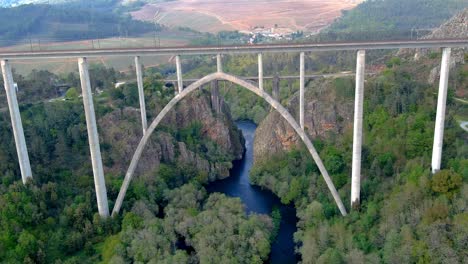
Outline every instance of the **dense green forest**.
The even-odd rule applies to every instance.
[[[97,216],[82,103],[78,97],[78,77],[74,74],[59,76],[46,72],[35,72],[28,76],[14,75],[20,86],[19,100],[31,101],[21,107],[34,173],[34,181],[24,187],[20,181],[7,111],[1,111],[0,126],[1,130],[0,169],[2,173],[0,189],[0,259],[9,263],[33,262],[40,263],[75,263],[90,262],[223,263],[235,260],[239,263],[262,263],[267,260],[274,231],[272,218],[262,215],[246,215],[239,199],[228,198],[219,194],[207,195],[203,187],[209,177],[206,173],[178,162],[164,161],[157,168],[132,181],[121,217],[104,220]],[[293,203],[297,209],[299,229],[295,236],[303,263],[459,263],[466,257],[468,182],[466,138],[453,117],[457,114],[466,115],[466,107],[453,100],[453,89],[449,94],[443,165],[446,169],[432,176],[429,169],[436,100],[432,87],[424,82],[421,72],[440,60],[440,53],[433,53],[416,68],[412,61],[401,58],[389,58],[384,71],[366,82],[365,137],[363,172],[362,209],[344,218],[340,216],[315,165],[306,150],[301,147],[259,163],[252,171],[251,181],[276,193],[283,203]],[[105,117],[139,105],[135,83],[130,83],[115,89],[112,84],[118,79],[132,78],[94,64],[91,68],[91,76],[103,76],[92,80],[93,86],[103,91],[96,99],[97,117]],[[341,134],[313,140],[346,205],[348,201],[352,134],[350,129]],[[196,122],[183,127],[166,123],[159,129],[209,160],[231,161],[235,157],[221,149],[215,149],[211,140],[200,134],[200,124]],[[233,111],[238,119],[256,119],[259,124],[270,109],[243,90],[225,87],[226,98],[237,106]],[[173,90],[162,85],[159,74],[155,69],[146,71],[145,90],[151,117],[173,96]],[[105,137],[102,143],[104,164],[109,167],[117,164],[126,146]],[[42,102],[41,98],[55,95],[50,80],[69,83],[73,86],[66,94],[67,101]],[[343,99],[351,99],[353,93],[352,78],[332,81],[332,86]],[[463,66],[452,70],[450,87],[467,87],[468,69]],[[244,69],[248,72],[255,59],[245,56],[239,59],[229,59],[228,69],[235,72]],[[122,180],[120,173],[111,172],[106,175],[110,197],[115,197]],[[122,126],[106,128],[116,131],[129,126],[139,126],[138,115]],[[286,106],[295,93],[285,85],[282,97]],[[33,94],[34,87],[44,87]],[[318,91],[308,90],[308,97]],[[269,70],[279,66],[265,65]],[[204,97],[200,91],[195,97]]]
[[[150,32],[160,31],[162,27],[151,23],[134,20],[131,17],[120,12],[114,12],[112,5],[97,4],[90,6],[86,6],[70,3],[71,4],[49,5],[24,5],[12,8],[0,8],[0,44],[3,45],[11,44],[21,40],[27,40],[30,38],[39,38],[43,41],[66,41],[95,38],[102,38],[116,36],[138,36]]]
[[[149,163],[131,183],[120,216],[102,220],[97,212],[83,107],[79,96],[80,84],[77,73],[60,75],[38,70],[26,76],[13,74],[19,88],[18,97],[35,179],[26,185],[21,184],[8,110],[0,106],[0,248],[0,263],[266,263],[275,234],[275,216],[246,214],[240,200],[217,194],[208,195],[203,185],[222,177],[242,150],[239,132],[232,125],[229,112],[234,120],[249,119],[260,125],[271,112],[270,106],[248,91],[223,83],[220,90],[231,110],[223,114],[215,114],[209,107],[209,90],[198,91],[158,128],[148,149]],[[468,118],[467,106],[454,98],[455,90],[468,88],[468,65],[458,65],[451,70],[442,171],[434,175],[429,172],[437,95],[436,85],[427,84],[427,73],[440,62],[441,53],[432,51],[417,62],[405,57],[379,57],[380,53],[369,52],[369,66],[379,66],[380,70],[366,81],[363,160],[362,205],[359,211],[352,211],[346,218],[340,215],[309,153],[301,146],[257,162],[251,173],[252,182],[275,193],[283,203],[295,205],[299,219],[295,242],[303,263],[463,263],[468,257],[468,160],[467,137],[455,118]],[[90,65],[90,72],[100,133],[107,188],[111,207],[121,185],[128,159],[141,136],[137,90],[133,74],[126,75],[99,65]],[[348,127],[341,134],[333,133],[314,138],[314,143],[346,205],[349,201],[352,148],[352,128]],[[146,69],[144,87],[149,121],[174,96],[174,87],[163,86],[162,75],[174,73],[174,66]],[[355,62],[355,54],[350,52],[329,52],[306,56],[307,71],[328,73],[349,70]],[[354,94],[354,78],[308,81],[307,98],[320,98],[324,93],[337,94],[337,103],[352,101]],[[298,73],[298,54],[264,55],[265,76]],[[252,76],[257,74],[256,56],[223,56],[223,67],[226,72],[242,76]],[[182,61],[186,77],[200,77],[216,70],[214,60],[205,56]],[[206,133],[206,118],[222,122],[231,131],[232,148],[223,147]],[[295,112],[298,81],[280,82],[279,101]],[[223,170],[208,172],[183,159],[193,159],[205,163],[223,166]],[[440,7],[440,20],[447,15],[445,7],[428,5],[417,10],[426,13]],[[367,1],[356,10],[372,11],[370,4],[383,4],[391,1]],[[2,80],[0,78],[0,105],[6,105]],[[218,38],[235,39],[237,32],[224,32]],[[192,104],[208,110],[201,115],[187,106]],[[216,43],[215,37],[207,35],[200,43]],[[117,80],[129,80],[124,86],[113,88]],[[352,10],[342,18],[357,20]],[[401,20],[418,21],[403,12]],[[267,81],[264,88],[271,93],[272,81]],[[325,83],[328,88],[319,91],[317,82]],[[462,2],[448,1],[450,9]],[[387,5],[388,11],[397,10],[397,5]],[[64,85],[69,88],[66,92],[59,89]],[[411,2],[401,3],[411,9]],[[355,30],[359,23],[350,23]]]
[[[82,103],[78,96],[78,87],[69,88],[65,96],[66,100],[42,101],[54,87],[46,80],[58,80],[74,85],[77,79],[77,75],[56,76],[47,72],[36,72],[25,77],[14,74],[22,88],[19,93],[20,100],[31,100],[20,107],[34,173],[34,180],[25,186],[20,182],[8,112],[4,108],[0,113],[0,161],[1,180],[0,189],[0,261],[10,263],[75,263],[107,261],[114,263],[133,261],[165,263],[219,263],[228,260],[236,259],[242,263],[263,263],[268,257],[273,236],[273,223],[271,217],[264,215],[246,215],[239,199],[228,198],[221,194],[207,195],[202,185],[219,177],[215,172],[200,169],[186,161],[180,152],[192,155],[203,164],[205,160],[217,167],[232,161],[240,154],[241,146],[222,147],[201,132],[208,115],[214,115],[210,112],[197,113],[180,105],[177,112],[203,115],[203,119],[174,122],[170,120],[164,123],[154,137],[165,148],[163,154],[154,154],[159,148],[149,147],[154,155],[162,155],[161,161],[155,169],[148,171],[133,181],[124,204],[122,216],[105,220],[100,218],[97,213]],[[100,124],[101,142],[109,199],[114,200],[122,182],[122,177],[126,164],[121,161],[135,137],[141,136],[138,114],[133,107],[139,105],[136,85],[131,82],[119,88],[112,87],[117,78],[126,78],[113,70],[93,65],[90,70],[94,87],[103,91],[95,98],[96,113]],[[162,86],[160,74],[149,69],[144,82],[149,118],[159,111],[174,94],[174,89]],[[198,92],[190,99],[197,108],[209,105],[206,92]],[[227,127],[233,137],[232,144],[241,144],[235,140],[238,135],[235,128]],[[185,146],[178,149],[170,150],[172,144]],[[229,124],[223,115],[211,118],[225,120]],[[38,92],[32,93],[35,87],[42,87]],[[22,97],[29,92],[31,98]]]
[[[343,15],[334,23],[319,34],[316,38],[323,40],[346,40],[351,39],[355,40],[372,39],[394,39],[413,38],[420,37],[429,31],[426,29],[431,29],[438,26],[458,12],[468,7],[468,3],[463,0],[367,0],[360,4],[354,9],[347,11],[343,11]]]
[[[346,218],[340,215],[326,186],[306,149],[302,147],[272,157],[257,163],[251,174],[251,180],[257,184],[271,190],[279,196],[284,203],[294,203],[298,211],[298,231],[295,236],[304,263],[463,263],[467,258],[468,220],[466,210],[468,199],[468,158],[466,133],[460,127],[454,116],[463,115],[466,119],[467,106],[453,100],[454,87],[468,87],[468,69],[462,65],[452,71],[444,143],[443,170],[432,176],[430,172],[432,141],[437,97],[434,93],[435,87],[427,84],[421,76],[424,69],[428,70],[428,60],[436,65],[441,55],[437,53],[415,68],[414,62],[398,59],[390,59],[386,71],[366,81],[364,132],[362,197],[363,203],[360,211],[353,211]],[[341,135],[331,134],[324,138],[316,138],[314,142],[345,203],[349,204],[351,159],[352,153],[352,126]],[[341,82],[334,82],[330,89],[335,89],[344,96],[353,94],[353,86],[348,86]],[[348,93],[342,90],[350,89]]]
[[[220,194],[207,195],[203,187],[209,177],[206,173],[178,162],[164,161],[157,168],[132,181],[121,217],[105,220],[97,216],[82,103],[78,97],[79,77],[75,74],[60,76],[44,71],[37,71],[28,76],[14,75],[20,87],[19,99],[28,103],[21,107],[34,173],[34,182],[24,186],[20,182],[7,111],[1,112],[0,126],[1,130],[0,169],[2,173],[0,189],[0,259],[10,263],[32,262],[47,263],[74,263],[91,262],[222,263],[235,260],[239,263],[263,263],[268,257],[274,226],[271,218],[263,215],[246,215],[240,201]],[[468,184],[466,137],[452,116],[467,115],[466,107],[453,99],[453,87],[467,87],[468,67],[460,66],[451,71],[443,165],[446,169],[432,176],[429,169],[436,100],[433,87],[425,83],[424,72],[440,61],[440,53],[432,53],[415,67],[413,61],[403,58],[387,58],[386,70],[366,81],[365,136],[363,171],[362,208],[346,217],[341,217],[315,165],[304,148],[300,147],[258,163],[251,173],[252,182],[271,190],[280,197],[283,203],[293,203],[297,209],[299,229],[295,236],[303,263],[459,263],[466,257]],[[97,65],[91,65],[92,86],[103,91],[96,99],[97,117],[105,117],[139,105],[135,83],[130,83],[118,88],[112,85],[118,79],[132,78]],[[352,132],[350,128],[341,135],[331,134],[324,138],[316,138],[314,142],[346,205],[348,201]],[[166,123],[159,129],[209,160],[231,161],[235,157],[221,149],[215,149],[212,141],[200,134],[200,124],[195,122],[183,127]],[[259,124],[269,112],[269,107],[243,90],[232,87],[222,87],[236,119],[253,119]],[[147,69],[144,88],[151,117],[173,96],[173,90],[162,85],[159,72],[166,69]],[[105,137],[102,144],[104,162],[109,168],[118,163],[126,146]],[[255,57],[245,55],[238,58],[226,58],[226,70],[241,74],[255,73]],[[340,78],[330,82],[343,101],[353,99],[353,78]],[[295,71],[296,56],[279,55],[284,64],[264,63],[267,71]],[[66,94],[67,101],[42,102],[42,98],[55,97],[54,83],[67,83],[73,86]],[[106,175],[110,197],[115,197],[121,184],[121,173],[112,172]],[[283,84],[281,98],[286,106],[297,89]],[[195,59],[192,74],[196,75],[215,67]],[[129,126],[139,126],[137,115],[122,126],[109,126],[115,133]],[[307,96],[317,96],[318,91],[308,90]],[[321,62],[308,58],[315,63],[319,70]],[[195,97],[204,97],[200,91]]]

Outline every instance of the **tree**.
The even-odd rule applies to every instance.
[[[462,184],[462,177],[458,174],[454,172],[451,170],[442,170],[434,174],[434,175],[431,181],[431,187],[434,192],[444,194],[449,194],[457,190]]]
[[[317,263],[324,264],[339,264],[344,263],[343,259],[340,253],[337,249],[331,248],[330,248],[326,250],[325,253],[318,258]]]
[[[73,87],[72,87],[68,89],[65,95],[65,99],[69,100],[73,100],[77,98],[78,98],[79,94],[77,91],[77,89]]]

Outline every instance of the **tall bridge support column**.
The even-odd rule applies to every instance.
[[[211,82],[211,102],[212,108],[215,112],[216,114],[220,114],[222,111],[222,101],[220,97],[219,90],[219,84],[218,80],[215,80]]]
[[[275,100],[279,101],[279,97],[280,97],[279,93],[280,79],[278,75],[278,73],[277,73],[273,76],[272,85],[272,96]]]
[[[137,55],[135,58],[135,65],[136,69],[137,81],[139,97],[140,109],[142,122],[143,136],[146,132],[147,128],[147,118],[146,111],[144,94],[143,83],[143,77],[142,68],[139,55],[138,57]]]
[[[27,179],[32,179],[32,173],[23,128],[16,94],[16,90],[14,82],[10,64],[7,60],[2,60],[1,65],[6,93],[13,131],[17,152],[20,169],[22,177],[22,181],[24,184],[29,180]]]
[[[180,57],[178,54],[176,57],[176,69],[177,73],[178,89],[178,93],[181,93],[183,90],[183,84],[182,73],[182,69],[181,64]]]
[[[306,53],[302,52],[300,54],[300,108],[299,114],[300,118],[299,117],[300,122],[299,122],[302,129],[304,129],[304,97],[305,77],[305,54]]]
[[[365,64],[365,50],[360,50],[357,54],[356,76],[355,99],[354,122],[353,145],[352,173],[351,200],[351,208],[358,208],[360,205],[360,192],[361,170],[362,135],[363,115],[364,93]]]
[[[442,150],[443,146],[444,127],[447,95],[450,63],[451,52],[451,48],[444,48],[442,57],[440,77],[438,97],[437,109],[434,138],[432,158],[432,173],[435,173],[441,169]]]
[[[258,77],[259,89],[261,90],[265,89],[263,87],[263,57],[262,53],[259,53],[258,56]]]
[[[84,108],[87,126],[88,137],[93,171],[97,203],[100,216],[105,217],[109,217],[108,201],[102,162],[99,140],[92,94],[88,68],[88,64],[86,58],[79,58],[78,62]]]
[[[221,54],[217,54],[217,72],[221,72],[223,71],[222,66],[222,61]]]

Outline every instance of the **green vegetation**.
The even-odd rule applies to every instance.
[[[281,218],[282,218],[280,210],[278,207],[274,207],[271,214],[273,227],[270,240],[273,241],[275,240],[278,234],[280,227],[281,222]]]
[[[468,6],[467,2],[463,0],[410,0],[369,0],[362,3],[352,10],[344,11],[342,17],[319,35],[322,40],[333,39],[343,40],[386,39],[416,38],[418,33],[415,31],[420,29],[427,30],[438,26],[455,14]]]
[[[60,97],[66,94],[69,88],[80,87],[80,83],[79,76],[77,72],[59,75],[57,75],[45,70],[34,70],[26,75],[17,74],[13,71],[15,81],[18,85],[18,100],[23,103],[29,104],[34,103],[38,103],[43,101]],[[108,90],[114,87],[114,85],[118,79],[125,77],[112,68],[106,68],[99,64],[91,64],[89,70],[91,78],[90,79],[93,92],[97,90]],[[4,89],[0,93],[0,99],[6,100]],[[75,88],[77,93],[81,93],[80,88]],[[69,95],[73,95],[74,91],[70,91]],[[3,86],[3,80],[0,76],[1,83]]]
[[[186,263],[262,263],[267,259],[270,249],[270,233],[273,225],[270,218],[253,214],[247,217],[240,199],[228,198],[222,194],[213,194],[208,197],[203,187],[197,184],[187,184],[176,189],[165,192],[164,199],[167,203],[164,209],[165,218],[156,218],[151,207],[158,206],[150,203],[136,202],[130,212],[125,213],[122,223],[122,231],[115,236],[109,238],[105,241],[106,257],[111,263],[120,262]]]
[[[24,5],[12,8],[0,8],[0,34],[2,37],[0,40],[0,45],[10,45],[23,40],[27,40],[31,38],[40,38],[42,42],[59,41],[67,41],[118,36],[138,36],[150,32],[161,31],[161,26],[150,23],[133,20],[127,15],[113,12],[112,5],[108,6],[104,5],[84,6],[71,3],[70,4],[52,5]]]
[[[77,98],[78,98],[79,94],[76,88],[73,87],[68,89],[65,95],[65,99],[69,100],[73,100]]]
[[[53,96],[54,84],[51,80],[79,87],[75,74],[59,76],[43,71],[25,77],[14,75],[20,85],[20,101],[27,98],[27,93],[31,94],[26,105],[22,105],[21,110],[34,176],[33,181],[24,186],[20,181],[15,149],[7,111],[0,111],[0,180],[0,262],[13,263],[83,263],[131,261],[166,263],[223,263],[229,260],[239,263],[262,263],[268,258],[272,236],[273,224],[272,219],[265,215],[247,215],[239,199],[228,198],[220,194],[207,195],[202,185],[219,177],[184,159],[180,153],[166,154],[152,153],[163,157],[153,158],[151,162],[161,162],[156,168],[143,173],[132,182],[126,196],[121,216],[103,221],[97,214],[92,173],[87,143],[85,120],[81,100],[77,99],[80,89],[70,87],[65,94],[66,100],[43,101],[43,96]],[[115,89],[113,84],[117,78],[131,78],[113,70],[91,65],[93,87],[99,88],[100,93],[95,95],[96,114],[100,124],[101,146],[103,161],[106,168],[106,179],[111,207],[121,185],[126,164],[122,160],[133,147],[128,145],[137,140],[141,132],[138,112],[131,110],[138,104],[135,84],[130,82]],[[164,144],[165,151],[177,144],[184,144],[200,161],[218,165],[229,163],[234,159],[232,151],[219,146],[206,135],[201,134],[201,120],[194,119],[186,124],[175,122],[164,123],[151,144]],[[162,86],[160,75],[149,71],[144,81],[149,116],[153,117],[173,96],[175,90]],[[191,99],[209,105],[206,92],[198,92]],[[205,117],[209,112],[200,114]]]
[[[270,106],[263,99],[249,91],[234,84],[222,82],[220,85],[220,92],[226,101],[230,108],[231,113],[234,120],[251,120],[257,124],[264,119],[270,110]],[[349,69],[355,63],[354,52],[326,52],[307,54],[305,62],[307,74],[326,73],[335,73]],[[270,54],[266,53],[263,57],[264,77],[271,77],[276,75],[281,76],[298,76],[299,66],[299,55],[296,53],[288,53]],[[222,57],[223,63],[223,71],[237,76],[250,77],[256,77],[258,73],[258,60],[257,55],[241,55],[231,56],[227,55]],[[214,57],[201,56],[192,58],[187,61],[183,61],[184,74],[184,78],[199,78],[216,71]],[[299,90],[299,79],[281,79],[279,85],[279,101],[285,105],[287,104],[289,99]],[[340,89],[354,97],[353,87],[354,83],[349,81],[349,79],[337,79],[337,82],[341,82]],[[264,79],[264,89],[270,94],[272,94],[272,79]],[[258,80],[252,80],[255,84]],[[177,78],[174,75],[170,78]]]
[[[444,143],[443,170],[434,175],[430,174],[430,168],[436,99],[432,87],[420,81],[411,62],[391,58],[384,72],[366,81],[364,139],[362,173],[363,177],[361,194],[362,204],[360,211],[352,211],[348,217],[341,217],[329,192],[310,156],[302,146],[289,152],[277,155],[257,163],[251,174],[251,180],[257,184],[271,190],[278,195],[283,203],[294,202],[299,217],[298,228],[295,238],[299,245],[303,263],[462,263],[466,257],[467,222],[466,206],[468,194],[468,155],[464,133],[453,118],[454,114],[463,110],[465,106],[448,99],[447,116]],[[314,143],[345,204],[349,204],[352,134],[352,127],[339,136],[330,135],[326,138],[316,139]],[[459,68],[455,69],[450,82],[451,89],[462,86],[463,78],[457,75],[467,73]],[[348,86],[338,79],[331,89]]]
[[[15,148],[7,110],[0,111],[0,263],[122,263],[126,262],[179,263],[263,263],[267,260],[271,244],[277,235],[281,218],[280,210],[274,209],[271,218],[263,215],[246,215],[239,199],[228,198],[220,194],[207,195],[202,185],[219,177],[196,166],[201,163],[231,165],[234,151],[222,148],[203,131],[203,120],[169,115],[152,139],[147,155],[153,158],[139,164],[143,171],[131,183],[119,217],[103,220],[97,214],[92,174],[87,143],[85,119],[79,95],[79,77],[75,74],[59,76],[46,71],[34,71],[27,76],[15,74],[23,121],[35,178],[25,186],[20,182]],[[466,116],[466,107],[453,99],[455,89],[463,91],[468,81],[468,67],[457,67],[451,72],[442,170],[433,176],[429,171],[436,102],[435,90],[417,73],[431,65],[424,58],[416,65],[401,58],[391,57],[384,60],[387,68],[366,82],[366,87],[361,208],[345,218],[341,217],[317,168],[303,146],[258,162],[251,172],[251,181],[272,191],[286,204],[295,204],[299,221],[295,238],[303,263],[462,263],[467,257],[468,215],[466,211],[468,192],[468,156],[465,136],[452,116]],[[130,80],[134,78],[100,66],[92,66],[91,70],[104,164],[110,202],[114,201],[120,188],[129,157],[141,134],[137,87],[131,81],[115,89],[116,80]],[[432,12],[434,17],[429,26],[435,25],[460,5],[460,1],[448,1],[446,10],[435,1],[413,2],[365,1],[358,9],[350,11],[331,29],[344,32],[354,32],[369,20],[373,21],[365,31],[372,33],[388,27],[392,35],[407,24],[419,26],[419,17]],[[349,204],[352,132],[349,126],[341,135],[329,134],[313,142],[345,203]],[[231,108],[233,119],[250,119],[259,124],[269,112],[269,106],[251,92],[228,85],[219,87]],[[147,72],[144,84],[149,119],[153,118],[173,96],[175,90],[162,86],[160,73],[175,72],[172,65]],[[313,72],[337,72],[349,66],[356,54],[329,52],[306,58],[307,70]],[[296,74],[299,63],[297,54],[264,55],[265,75]],[[47,14],[60,7],[38,6],[16,8],[24,26],[0,32],[18,38],[34,28],[38,10]],[[223,65],[226,72],[242,76],[257,75],[256,56],[223,57]],[[215,71],[213,58],[203,57],[184,61],[185,77],[202,75]],[[330,82],[340,100],[353,100],[354,83],[351,78],[337,78]],[[76,16],[59,11],[50,22],[86,24],[95,15],[76,9]],[[282,81],[279,100],[285,105],[291,102],[298,89],[298,81]],[[100,21],[94,21],[90,32],[112,35],[116,27],[103,27],[100,33]],[[109,12],[106,23],[118,25],[128,20]],[[195,93],[191,100],[209,104],[207,91]],[[240,36],[235,33],[224,33],[221,37],[231,41]],[[414,11],[417,17],[397,13],[408,9]],[[427,60],[438,60],[441,53],[433,52]],[[200,39],[200,44],[215,44],[212,39]],[[37,35],[50,24],[38,24]],[[0,10],[0,20],[13,20]],[[0,102],[5,102],[4,91],[0,88]],[[272,84],[269,80],[264,87],[270,93]],[[424,6],[415,11],[414,2]],[[391,17],[380,13],[387,10]],[[68,100],[49,100],[63,97]],[[350,27],[339,27],[346,22]],[[70,33],[73,39],[80,36]]]

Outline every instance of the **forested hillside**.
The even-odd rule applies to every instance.
[[[12,44],[20,40],[32,38],[39,38],[43,41],[66,41],[95,38],[104,38],[114,36],[138,36],[145,33],[159,31],[161,27],[152,23],[137,21],[132,19],[128,16],[114,11],[112,5],[98,4],[85,6],[71,3],[72,4],[48,5],[24,5],[12,8],[0,8],[0,45]]]
[[[344,11],[342,17],[322,32],[321,39],[380,39],[384,38],[391,39],[416,38],[421,30],[421,34],[427,33],[426,29],[431,29],[438,26],[458,12],[468,7],[468,2],[463,0],[367,0],[362,3],[352,10]]]
[[[263,215],[246,215],[241,201],[218,194],[208,196],[202,185],[227,176],[232,161],[241,157],[243,151],[242,138],[232,122],[227,109],[215,110],[211,108],[213,96],[206,91],[198,92],[186,99],[188,103],[179,105],[164,121],[143,155],[136,177],[132,183],[123,206],[122,217],[102,220],[97,213],[82,101],[78,96],[79,87],[69,88],[64,99],[48,101],[49,94],[46,90],[54,90],[52,79],[75,86],[77,75],[58,76],[45,72],[38,72],[25,77],[14,75],[21,88],[19,98],[22,103],[26,94],[31,94],[30,103],[22,104],[21,111],[35,179],[25,186],[21,183],[7,109],[0,109],[0,180],[0,262],[13,263],[87,263],[103,261],[113,263],[147,261],[162,263],[212,262],[220,263],[228,259],[237,259],[243,263],[262,263],[269,256],[273,225],[271,217]],[[110,69],[91,66],[92,86],[102,91],[95,100],[109,200],[114,201],[119,190],[127,164],[141,135],[136,84],[130,83],[114,89],[115,78],[132,78],[132,76],[123,76]],[[149,118],[153,118],[174,94],[174,89],[162,86],[159,74],[149,71],[144,82]],[[0,96],[3,105],[6,97]],[[40,86],[40,91],[32,94]]]
[[[458,125],[458,120],[468,120],[466,98],[468,83],[468,65],[454,63],[450,76],[442,166],[444,170],[434,175],[429,172],[437,97],[437,82],[428,83],[429,75],[440,63],[441,53],[438,49],[420,52],[417,62],[411,50],[404,56],[368,51],[368,68],[374,75],[366,77],[362,174],[362,206],[345,217],[341,216],[315,164],[295,133],[267,104],[250,92],[227,83],[220,83],[220,91],[228,105],[219,110],[212,105],[217,95],[208,89],[196,91],[167,116],[150,140],[126,196],[120,216],[103,220],[97,213],[85,120],[77,72],[63,75],[37,70],[26,76],[13,75],[19,87],[18,98],[35,180],[24,186],[21,181],[2,79],[0,86],[0,263],[266,263],[278,224],[268,215],[246,214],[241,200],[219,194],[208,194],[204,186],[210,182],[227,177],[233,161],[239,159],[244,151],[240,134],[232,120],[250,119],[258,124],[255,146],[255,165],[251,172],[251,182],[273,192],[285,203],[296,207],[298,220],[295,238],[302,263],[464,263],[468,256],[468,136]],[[93,88],[107,188],[111,209],[130,159],[142,135],[137,88],[134,73],[124,74],[99,65],[90,65],[91,84]],[[311,137],[345,204],[349,208],[354,77],[318,78],[306,82],[306,131]],[[174,87],[163,86],[161,73],[169,75],[175,71],[172,64],[145,70],[144,90],[150,121],[174,95]],[[306,56],[306,73],[333,73],[355,69],[355,52],[314,52]],[[62,21],[82,25],[99,14],[77,9],[75,13],[62,13],[49,6],[22,6],[15,15],[40,19],[37,10],[52,13],[50,23]],[[299,53],[264,54],[264,76],[298,74]],[[255,76],[257,72],[257,55],[223,56],[223,71],[240,76]],[[215,57],[194,56],[183,60],[184,78],[204,76],[216,70]],[[278,99],[296,117],[298,112],[298,80],[281,80]],[[357,9],[370,15],[375,4],[404,21],[418,21],[411,13],[399,13],[392,1],[368,1]],[[438,5],[425,5],[413,12],[435,12],[433,23],[454,10]],[[389,35],[405,25],[382,13],[382,20],[371,14],[375,22],[393,29]],[[102,21],[91,23],[99,32],[101,23],[112,23],[124,18],[110,12]],[[355,22],[339,30],[356,30],[360,17],[352,15],[355,10],[344,15]],[[449,8],[460,7],[461,1],[449,0]],[[40,24],[38,33],[49,32],[49,26]],[[265,82],[265,90],[272,94],[272,81]],[[453,54],[462,54],[460,61],[468,60],[466,53],[454,50]],[[394,0],[403,7],[414,8],[412,4]],[[199,43],[213,43],[209,35]],[[115,89],[115,83],[122,80],[128,82]],[[24,26],[34,28],[34,21],[28,21]],[[236,34],[224,33],[227,40]],[[7,23],[14,17],[1,18]]]
[[[468,202],[468,170],[467,133],[459,125],[457,119],[467,120],[468,116],[466,102],[454,99],[455,90],[466,90],[468,86],[468,68],[464,65],[459,65],[451,70],[443,152],[443,170],[433,176],[430,171],[432,145],[437,96],[437,84],[428,84],[427,80],[432,68],[440,63],[441,52],[433,52],[415,62],[412,58],[388,57],[385,69],[375,77],[367,77],[364,113],[364,130],[362,197],[362,210],[352,212],[346,217],[341,216],[326,186],[309,154],[286,123],[276,113],[270,113],[262,122],[257,130],[255,167],[251,174],[251,181],[276,193],[284,203],[294,203],[298,211],[298,231],[295,236],[303,263],[464,263],[467,258],[468,220],[466,211]],[[346,113],[352,113],[354,93],[353,78],[311,83],[306,93],[306,130],[312,138],[345,204],[349,204],[352,145],[352,117]],[[297,113],[297,93],[288,102],[290,110]],[[264,146],[264,142],[276,142],[283,145],[284,151],[273,145]],[[326,112],[325,118],[316,119],[316,112]],[[332,111],[327,111],[327,102],[334,102]],[[348,105],[348,111],[344,112],[339,108]]]

